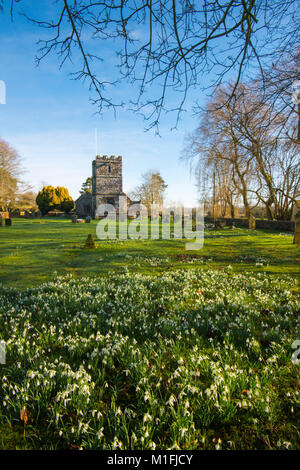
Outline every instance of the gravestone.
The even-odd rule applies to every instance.
[[[0,226],[4,225],[3,224],[3,220],[1,216],[0,218]]]
[[[295,216],[295,230],[294,235],[293,244],[300,245],[300,200],[296,201],[297,212]]]
[[[5,226],[12,226],[12,219],[10,218],[6,218],[5,221]]]
[[[72,223],[76,223],[77,221],[77,215],[75,214],[76,215],[72,215]]]
[[[92,235],[90,234],[89,234],[86,240],[85,244],[85,248],[90,249],[95,249],[96,247],[94,239]]]
[[[215,220],[214,225],[214,229],[217,230],[225,228],[226,224],[226,222],[221,220]]]
[[[256,227],[256,221],[255,217],[251,214],[249,216],[249,229],[254,230]]]
[[[90,223],[91,221],[91,217],[89,216],[88,215],[85,219],[85,223]]]

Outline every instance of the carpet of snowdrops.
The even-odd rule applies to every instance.
[[[86,278],[59,277],[38,287],[21,291],[4,287],[0,288],[0,339],[6,343],[6,364],[0,366],[1,390],[0,425],[20,429],[25,448],[127,449],[299,449],[299,366],[291,360],[293,342],[300,338],[297,280],[291,277],[249,273],[237,274],[226,269],[217,271],[173,271],[158,277],[127,273],[94,279]]]

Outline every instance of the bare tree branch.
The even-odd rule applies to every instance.
[[[264,67],[272,60],[275,64],[283,54],[294,49],[299,42],[300,13],[296,0],[232,0],[192,2],[188,0],[107,0],[100,1],[84,0],[57,0],[55,4],[56,18],[29,19],[40,27],[53,32],[52,38],[42,41],[38,62],[51,53],[57,52],[61,66],[76,53],[81,57],[81,67],[73,72],[73,78],[89,82],[93,102],[97,105],[100,112],[106,107],[123,105],[115,102],[110,94],[111,86],[122,80],[135,86],[130,105],[132,109],[144,115],[148,128],[157,127],[163,112],[177,113],[177,123],[184,108],[190,90],[195,87],[204,90],[203,77],[210,77],[210,86],[217,86],[227,78],[234,78],[233,96],[239,83],[250,70],[252,74],[255,68],[263,75]],[[101,78],[106,70],[104,53],[92,53],[91,39],[99,52],[106,41],[115,49],[118,59],[115,76],[108,80]],[[175,104],[170,105],[170,97],[174,103],[174,92],[180,95]],[[24,14],[30,18],[24,2]],[[102,67],[95,66],[100,60]],[[12,0],[12,5],[18,1]]]

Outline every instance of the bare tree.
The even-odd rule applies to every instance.
[[[36,203],[36,196],[38,195],[29,188],[24,188],[24,191],[20,191],[20,192],[17,197],[17,199],[14,206],[21,210],[35,211],[39,209]]]
[[[8,211],[14,209],[35,208],[36,206],[34,199],[35,195],[32,191],[32,186],[22,180],[21,177],[25,170],[21,167],[22,159],[16,150],[8,143],[0,138],[0,210]]]
[[[297,144],[289,139],[278,141],[276,133],[278,126],[287,122],[278,112],[274,118],[271,108],[250,84],[246,85],[240,83],[236,89],[233,100],[228,100],[234,86],[220,87],[216,90],[215,95],[208,104],[200,125],[190,140],[190,144],[187,149],[187,157],[196,159],[204,167],[212,166],[215,175],[225,172],[226,177],[218,182],[224,199],[232,191],[229,184],[231,182],[243,201],[246,216],[249,217],[251,210],[259,204],[263,204],[270,219],[279,218],[289,218],[291,214],[291,206],[299,192],[299,160],[297,152]]]
[[[13,207],[17,196],[18,189],[18,185],[20,181],[19,177],[21,173],[21,159],[16,150],[11,147],[8,143],[3,140],[0,140],[0,208],[3,210],[7,210],[12,207]]]
[[[300,165],[298,152],[298,148],[290,142],[286,142],[271,148],[265,160],[265,165],[269,179],[272,185],[272,198],[270,201],[270,190],[264,179],[259,171],[257,173],[257,180],[259,184],[255,190],[251,190],[256,195],[257,199],[265,205],[268,214],[273,218],[281,220],[289,220],[292,215],[293,205],[300,196]]]
[[[51,53],[57,53],[61,67],[78,52],[82,64],[74,71],[73,78],[88,81],[93,101],[101,112],[106,107],[118,107],[123,103],[115,101],[110,93],[112,84],[116,84],[121,78],[138,85],[138,91],[131,104],[133,109],[142,112],[148,122],[148,127],[157,126],[163,111],[175,111],[178,119],[186,101],[189,90],[195,87],[203,88],[203,78],[212,73],[214,86],[223,82],[226,75],[235,75],[235,86],[248,69],[258,66],[263,77],[263,65],[271,59],[275,62],[286,51],[292,51],[299,40],[299,8],[296,0],[233,0],[192,2],[188,0],[112,0],[96,1],[88,0],[56,0],[54,17],[31,18],[24,3],[23,12],[28,19],[49,32],[49,39],[41,40],[37,63]],[[107,69],[105,62],[104,45],[105,40],[115,47],[118,59],[117,75],[108,80],[103,78]],[[173,91],[179,92],[179,98],[175,104],[169,104],[169,99]],[[12,12],[17,0],[7,0]],[[98,61],[104,64],[99,68]]]
[[[277,135],[279,139],[290,140],[294,143],[300,144],[300,93],[299,89],[297,99],[294,99],[295,90],[294,88],[298,81],[300,86],[300,47],[298,43],[293,50],[285,52],[279,60],[266,69],[264,73],[264,81],[260,76],[255,84],[263,98],[264,102],[270,107],[270,113],[275,120],[279,114],[282,117],[278,124],[277,131]]]
[[[167,187],[167,185],[162,177],[158,171],[150,170],[142,176],[143,180],[142,184],[135,188],[131,193],[132,198],[139,200],[147,207],[149,214],[151,209],[151,205],[154,204],[161,208],[163,204],[164,198],[164,193]]]
[[[217,87],[214,97],[207,103],[206,112],[203,113],[200,125],[196,130],[192,138],[192,145],[187,147],[187,159],[195,158],[201,161],[202,168],[212,166],[215,173],[218,173],[222,167],[222,172],[227,171],[227,179],[242,199],[244,206],[246,216],[248,217],[251,211],[251,204],[249,200],[249,189],[254,173],[254,157],[248,150],[246,143],[241,141],[239,120],[242,116],[240,106],[241,100],[235,96],[235,101],[229,101],[228,98],[234,85],[230,87]],[[244,85],[239,85],[238,90],[239,94],[243,93],[244,89]],[[226,191],[230,194],[234,191],[229,186]]]

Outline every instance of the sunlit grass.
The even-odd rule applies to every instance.
[[[223,268],[230,264],[234,271],[254,270],[256,272],[282,273],[287,272],[293,275],[299,275],[300,250],[292,242],[293,234],[258,230],[253,232],[245,229],[206,231],[204,246],[201,250],[186,252],[185,247],[186,240],[173,239],[169,240],[97,240],[96,233],[96,220],[89,224],[72,224],[70,220],[60,219],[47,219],[35,220],[13,219],[13,227],[0,227],[0,281],[7,285],[28,286],[37,284],[53,277],[54,273],[72,273],[77,276],[86,275],[107,275],[108,271],[122,272],[125,267],[132,272],[159,275],[167,269]],[[89,233],[92,233],[96,240],[97,250],[84,250],[84,243]]]

